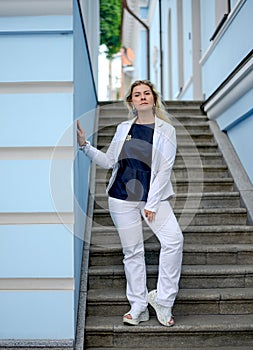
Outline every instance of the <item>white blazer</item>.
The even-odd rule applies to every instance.
[[[161,200],[164,200],[173,195],[174,193],[170,177],[176,154],[176,136],[175,129],[173,126],[157,117],[155,117],[155,126],[154,130],[152,154],[151,172],[150,187],[145,208],[150,211],[156,212]],[[118,166],[118,159],[125,140],[133,123],[134,123],[136,118],[120,123],[117,128],[114,136],[106,153],[97,149],[88,143],[84,149],[84,153],[93,161],[100,166],[107,169],[113,168],[112,173],[106,190],[107,194],[113,183],[116,177]]]

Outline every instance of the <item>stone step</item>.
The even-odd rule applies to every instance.
[[[212,140],[208,142],[198,141],[193,142],[192,140],[177,140],[177,147],[178,153],[181,152],[186,153],[190,153],[192,154],[193,152],[198,155],[200,153],[220,153],[218,149],[217,144]],[[103,142],[103,141],[99,144],[98,145],[98,149],[103,150],[101,151],[106,152],[108,148],[109,143],[111,142],[111,138],[108,138],[108,142]]]
[[[253,288],[253,264],[251,265],[183,265],[180,283],[180,288],[185,289],[192,289],[231,288]],[[89,288],[92,289],[117,288],[125,288],[125,278],[123,265],[111,265],[109,266],[91,266],[89,269]],[[157,265],[147,265],[147,286],[149,290],[156,289],[158,269]]]
[[[199,244],[191,244],[184,244],[183,264],[188,265],[222,265],[235,264],[242,265],[253,264],[253,245],[245,244],[211,244],[207,245]],[[104,246],[92,245],[90,249],[90,266],[99,266],[118,265],[122,264],[123,258],[122,251],[120,243],[113,243],[115,244]],[[160,244],[157,242],[153,242],[145,241],[145,253],[146,263],[149,265],[158,265],[159,261]]]
[[[211,153],[212,152],[207,153],[203,152],[199,152],[198,150],[194,150],[196,151],[191,153],[189,152],[184,152],[180,150],[178,150],[175,161],[175,165],[196,165],[200,166],[205,165],[225,165],[222,155],[216,151]]]
[[[184,118],[174,118],[171,120],[171,124],[176,128],[176,132],[185,133],[187,134],[197,132],[201,132],[210,133],[209,123],[208,121],[192,120],[194,119],[189,120],[186,124]],[[111,130],[116,130],[117,125],[126,120],[127,120],[127,117],[115,117],[111,116],[113,117],[104,117],[99,119],[99,123],[98,128],[99,132],[103,132],[107,131],[111,132]]]
[[[173,124],[173,119],[175,119],[178,121],[179,121],[185,125],[198,122],[208,122],[209,120],[206,115],[195,113],[196,112],[190,113],[188,114],[183,111],[182,110],[179,114],[179,112],[172,114],[174,113],[169,113],[169,117],[172,118],[172,122]]]
[[[186,130],[179,130],[176,132],[177,140],[178,144],[182,142],[192,142],[193,144],[196,142],[214,142],[213,139],[213,135],[210,131],[200,130],[184,131]],[[98,144],[99,148],[102,148],[109,145],[116,130],[116,125],[112,125],[108,126],[99,126]]]
[[[204,349],[207,350],[252,350],[252,347],[250,346],[241,346],[237,347],[233,346],[225,347],[227,346],[215,347],[206,347],[205,345]],[[109,347],[111,348],[105,347],[107,348],[96,347],[89,348],[91,347],[89,347],[85,349],[88,350],[115,350],[115,348]],[[200,347],[196,347],[189,349],[189,347],[184,348],[176,346],[178,347],[174,348],[177,350],[203,350],[203,347],[199,348]],[[145,350],[148,348],[139,347],[139,346],[135,348],[130,347],[118,348],[116,349],[125,350],[132,350],[136,349],[141,350]],[[167,347],[159,347],[159,350],[166,350],[169,348]]]
[[[253,288],[215,288],[213,289],[189,289],[180,290],[177,296],[173,309],[173,313],[175,316],[182,315],[206,315],[210,314],[214,315],[253,314]],[[124,289],[90,289],[88,293],[88,299],[87,316],[103,316],[105,315],[120,316],[129,311],[129,304],[126,297]],[[155,316],[154,310],[150,308],[150,315]]]
[[[211,192],[209,193],[181,193],[177,194],[174,198],[170,200],[170,202],[173,208],[177,209],[185,207],[187,204],[187,208],[195,208],[197,207],[201,209],[214,207],[215,208],[224,208],[222,207],[231,208],[240,207],[240,197],[238,192]],[[95,195],[94,208],[101,208],[108,209],[108,196],[104,193]]]
[[[247,216],[247,211],[243,208],[220,208],[216,209],[212,208],[210,209],[185,209],[181,210],[179,209],[175,209],[174,212],[176,216],[179,221],[179,223],[183,228],[187,225],[231,225],[235,224],[240,225],[246,224]],[[100,225],[107,226],[112,226],[113,224],[108,210],[104,209],[95,209],[93,218],[96,223]]]
[[[200,115],[191,115],[180,114],[176,115],[169,115],[169,123],[176,128],[181,128],[186,129],[190,128],[192,129],[197,128],[197,129],[201,128],[209,130],[209,121],[206,116]],[[128,121],[128,114],[125,110],[121,110],[118,112],[110,112],[106,110],[101,111],[98,123],[99,130],[104,127],[115,126],[123,122]]]
[[[202,181],[197,178],[193,178],[189,180],[177,179],[176,180],[172,178],[172,182],[175,193],[186,193],[184,192],[194,193],[202,191],[203,192],[224,192],[233,191],[234,183],[233,179],[230,177],[226,177],[228,178],[211,178],[213,179],[204,178],[203,181]]]
[[[213,152],[215,153],[209,153],[199,152],[197,151],[193,153],[189,153],[178,151],[177,154],[175,161],[175,165],[200,165],[198,166],[206,165],[210,165],[208,166],[215,165],[224,165],[224,161],[222,156],[221,153]]]
[[[210,179],[208,178],[204,178],[203,181],[196,178],[192,178],[189,182],[189,180],[178,179],[176,180],[172,178],[172,182],[175,193],[179,194],[187,192],[191,193],[208,192],[226,192],[233,191],[234,181],[230,176],[225,178],[214,178]],[[96,179],[96,193],[105,193],[108,182],[110,175],[111,170],[108,170],[108,174],[105,175],[103,179]]]
[[[228,169],[226,165],[203,165],[201,166],[197,165],[185,164],[183,165],[176,165],[173,167],[172,174],[172,178],[173,176],[177,179],[175,180],[186,179],[190,179],[196,178],[201,179],[201,177],[208,179],[217,178],[227,178],[229,175]]]
[[[191,153],[197,153],[197,154],[202,152],[205,153],[218,153],[220,152],[215,141],[211,140],[210,142],[199,142],[197,141],[193,142],[188,140],[188,141],[181,140],[177,140],[177,150],[178,152]]]
[[[210,146],[207,146],[207,151],[199,152],[199,150],[194,146],[193,148],[189,143],[188,147],[186,144],[185,148],[190,147],[189,151],[183,150],[181,150],[179,146],[175,161],[175,165],[196,165],[200,166],[205,165],[223,165],[225,164],[221,153],[216,150],[212,153],[208,148]],[[105,149],[102,150],[105,151]]]
[[[122,109],[117,112],[116,111],[112,112],[110,110],[106,109],[107,110],[101,109],[100,112],[99,122],[99,126],[105,126],[118,124],[126,120],[128,120],[128,115],[124,108]],[[184,114],[180,113],[182,114],[173,115],[171,120],[173,125],[175,122],[175,124],[180,123],[186,126],[192,125],[198,123],[208,123],[208,118],[204,115],[194,115],[196,114],[188,115]]]
[[[115,317],[111,316],[105,317],[100,316],[87,318],[86,327],[86,347],[111,347],[115,349],[127,348],[127,347],[140,349],[140,344],[143,348],[153,349],[167,348],[177,349],[178,347],[191,349],[200,347],[204,349],[215,346],[217,347],[226,345],[227,349],[232,349],[232,346],[249,346],[253,347],[253,338],[252,334],[253,328],[253,315],[192,315],[186,316],[182,315],[177,317],[175,326],[170,328],[165,327],[159,324],[156,317],[152,317],[148,322],[144,322],[137,326],[131,327],[122,324],[122,316]]]
[[[166,111],[171,114],[175,115],[183,114],[188,116],[189,115],[203,115],[203,112],[200,107],[202,101],[192,101],[188,100],[190,101],[165,101],[164,104]],[[116,100],[118,101],[101,101],[99,102],[100,114],[105,112],[106,111],[117,114],[121,111],[128,111],[128,110],[124,101],[120,101]]]
[[[172,173],[172,177],[175,176],[178,180],[186,178],[187,179],[197,178],[200,179],[203,177],[210,179],[213,178],[226,178],[229,176],[228,171],[228,169],[226,165],[201,165],[203,166],[187,164],[183,165],[175,165],[173,168]],[[106,175],[110,176],[110,171],[107,170],[109,169],[104,169],[100,167],[97,167],[96,172],[96,179],[104,179]]]
[[[185,244],[236,244],[240,241],[240,244],[244,244],[253,245],[253,227],[244,225],[222,225],[218,226],[216,225],[214,226],[189,226],[183,231]],[[93,226],[92,230],[91,243],[98,246],[112,246],[116,245],[120,243],[118,235],[114,226]],[[144,241],[147,241],[156,243],[157,239],[150,229],[150,228],[144,225],[143,230]]]

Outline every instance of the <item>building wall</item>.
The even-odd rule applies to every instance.
[[[32,339],[49,339],[74,340],[75,334],[81,263],[87,202],[90,164],[78,154],[75,132],[75,125],[73,121],[89,111],[95,111],[97,102],[95,84],[92,79],[92,70],[76,1],[69,0],[45,2],[41,1],[25,1],[3,0],[0,4],[0,124],[0,260],[0,339]],[[95,112],[86,124],[89,131],[94,125]]]
[[[252,1],[239,1],[233,3],[234,6],[225,24],[214,40],[201,61],[203,75],[203,93],[206,98],[205,109],[209,118],[216,120],[221,130],[225,131],[230,139],[251,181],[253,180],[253,174],[251,150],[253,147],[253,139],[248,135],[252,134],[253,82],[253,38],[247,34],[251,25],[251,15],[253,12],[253,5]]]
[[[83,19],[87,38],[87,42],[92,63],[92,68],[95,84],[98,91],[98,87],[99,89],[98,82],[98,58],[99,54],[100,34],[99,36],[100,28],[100,22],[98,17],[99,15],[99,0],[79,0],[82,12]]]
[[[252,48],[252,43],[253,41],[250,35],[247,35],[248,29],[251,25],[251,16],[253,9],[253,5],[252,1],[239,1],[238,4],[241,4],[231,17],[227,21],[223,28],[211,44],[208,50],[202,58],[201,62],[203,74],[203,92],[206,99],[210,96],[237,66],[244,57],[249,53]]]
[[[85,19],[81,20],[77,6],[76,0],[74,3],[74,108],[73,112],[74,116],[74,131],[77,118],[79,119],[85,131],[87,139],[92,143],[95,130],[95,123],[97,115],[97,94],[96,89],[97,75],[94,76],[94,72],[97,71],[97,58],[94,63],[90,54],[91,46],[88,46],[88,36],[85,30]],[[77,307],[79,294],[80,280],[83,246],[86,243],[84,233],[85,229],[89,190],[90,172],[90,160],[84,156],[83,152],[78,151],[76,137],[74,144],[75,148],[74,177],[73,197],[75,218],[74,235],[74,252],[75,260],[74,264],[75,278],[75,300],[76,302],[75,315],[77,318]],[[97,19],[93,16],[88,19],[92,22],[97,22],[99,13],[96,12]],[[90,5],[94,5],[98,10],[98,1],[90,1]],[[99,47],[95,47],[96,52]],[[100,33],[96,32],[97,36]]]

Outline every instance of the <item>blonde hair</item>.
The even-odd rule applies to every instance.
[[[131,103],[132,101],[132,96],[133,90],[136,86],[143,85],[147,85],[151,90],[154,100],[154,114],[159,118],[167,122],[170,122],[170,117],[168,113],[166,112],[165,107],[160,96],[153,83],[148,80],[136,80],[130,86],[125,98],[125,103],[129,111],[129,117],[133,119],[133,108]]]

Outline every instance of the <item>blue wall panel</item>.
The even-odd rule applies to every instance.
[[[228,135],[240,159],[252,183],[253,183],[253,158],[252,154],[253,144],[252,138],[253,132],[253,109],[247,117],[230,129],[228,131]]]
[[[34,291],[30,292],[24,291],[0,291],[0,338],[5,339],[74,339],[73,303],[73,291]]]
[[[217,122],[221,130],[226,130],[230,129],[233,125],[238,124],[238,123],[242,116],[248,113],[252,107],[253,95],[253,88],[246,93],[239,99],[234,102],[233,104],[229,105],[227,109],[221,114],[217,117]]]
[[[92,143],[93,137],[96,114],[97,98],[96,89],[93,78],[93,73],[88,50],[89,50],[84,30],[81,19],[77,0],[73,1],[74,7],[74,93],[74,120],[78,119],[82,116],[82,124],[87,136]],[[89,190],[89,183],[90,161],[79,151],[74,163],[74,187],[76,203],[75,212],[75,248],[74,246],[75,258],[75,317],[77,317],[80,280],[81,266],[82,261],[83,241],[80,237],[82,237],[85,224],[85,215],[87,211],[87,205]]]
[[[37,81],[73,81],[73,35],[71,34],[62,35],[58,34],[24,35],[16,35],[2,35],[0,42],[0,52],[1,82],[14,82]]]
[[[0,225],[0,277],[5,278],[45,278],[72,278],[66,281],[67,291],[62,290],[54,291],[47,290],[43,291],[0,291],[0,339],[74,339],[78,300],[83,241],[80,231],[84,231],[89,185],[89,177],[90,161],[79,152],[73,170],[73,160],[44,160],[43,146],[64,146],[77,147],[75,133],[73,129],[73,120],[85,114],[84,118],[86,134],[93,142],[94,123],[96,115],[97,98],[87,46],[76,1],[74,1],[74,12],[75,32],[73,36],[73,16],[52,16],[8,18],[0,19],[0,65],[1,69],[0,120],[0,147],[29,147],[20,155],[25,159],[13,160],[0,160],[0,212],[19,213],[28,212],[35,213],[64,211],[73,212],[75,196],[82,209],[82,213],[77,211],[74,236],[73,226],[55,225]],[[52,86],[41,83],[46,82],[62,82],[75,82],[74,100],[70,85],[69,90],[62,90],[59,86],[53,91]],[[20,91],[23,82],[36,82],[35,91],[31,90],[32,85],[27,85],[22,93],[5,94],[5,88],[18,87]],[[30,159],[29,146],[32,153],[35,147],[39,147],[38,161]],[[9,150],[2,150],[2,156],[7,157]],[[72,290],[71,282],[75,278],[75,290]],[[4,84],[10,82],[14,85]]]
[[[74,270],[73,265],[73,234],[63,225],[0,225],[0,245],[1,249],[0,260],[0,278],[7,278],[56,278],[73,277]]]
[[[73,211],[73,205],[72,172],[72,160],[62,160],[54,161],[55,167],[53,171],[56,180],[51,184],[50,182],[51,160],[0,160],[0,212],[44,212],[67,211]]]
[[[203,92],[209,97],[245,57],[252,49],[253,43],[253,39],[252,35],[242,35],[242,33],[248,33],[248,28],[251,28],[252,24],[253,2],[251,1],[247,1],[232,22],[220,40],[207,60],[203,65],[202,78],[203,76]]]
[[[0,133],[0,147],[31,146],[55,146],[64,132],[72,125],[73,111],[73,94],[69,93],[59,94],[51,93],[53,94],[0,94],[0,120],[1,124]],[[73,144],[73,136],[71,131],[61,145],[70,146]]]
[[[210,44],[210,39],[215,30],[215,5],[214,1],[210,1],[202,0],[200,1],[201,7],[201,20],[202,18],[201,25],[201,41],[202,55],[206,52],[211,43]]]

